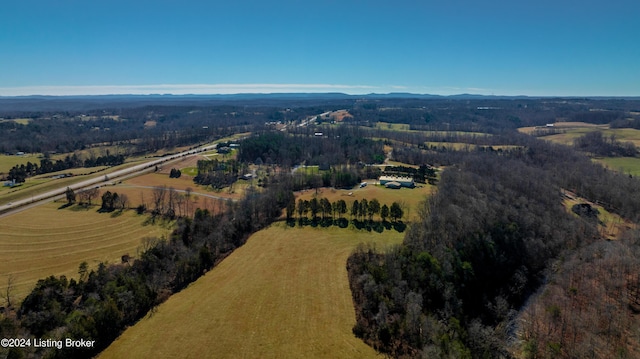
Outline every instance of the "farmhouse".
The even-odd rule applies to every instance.
[[[416,187],[413,178],[409,177],[393,176],[382,176],[378,179],[380,184],[390,188],[396,188],[393,186],[412,188]]]

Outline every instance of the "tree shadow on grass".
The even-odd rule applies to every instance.
[[[357,230],[365,230],[369,232],[383,233],[386,230],[395,230],[401,233],[406,230],[407,225],[401,221],[395,222],[381,221],[359,220],[355,219],[349,220],[345,218],[339,218],[335,219],[331,218],[323,218],[325,219],[317,218],[313,219],[305,218],[300,218],[296,219],[291,219],[286,222],[289,227],[294,227],[296,226],[301,227],[310,226],[316,228],[320,227],[323,228],[327,228],[332,226],[336,226],[343,229],[350,227],[350,225]]]
[[[59,209],[59,210],[67,208],[73,205],[73,203],[66,203],[64,204],[57,208]]]
[[[69,210],[78,212],[85,211],[89,211],[93,206],[85,204],[79,204],[75,205],[68,205],[64,208],[68,208]],[[62,207],[58,208],[61,209],[62,209]]]
[[[393,228],[397,231],[401,233],[405,231],[407,226],[406,224],[401,221],[399,221],[393,223]]]
[[[329,218],[324,218],[320,220],[320,226],[324,228],[328,227],[333,225],[333,219]]]

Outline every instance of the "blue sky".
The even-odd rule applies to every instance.
[[[343,92],[352,94],[402,92],[444,94],[468,93],[506,95],[587,96],[640,96],[640,0],[581,1],[455,0],[445,1],[365,0],[319,1],[230,1],[10,0],[0,5],[0,95],[55,94],[147,93],[332,92]]]

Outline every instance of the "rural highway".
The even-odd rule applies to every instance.
[[[75,191],[95,186],[96,187],[122,179],[140,174],[158,165],[166,163],[188,155],[193,155],[198,153],[216,148],[218,144],[213,144],[200,147],[190,150],[171,155],[169,155],[127,168],[113,172],[107,175],[99,175],[90,179],[68,186]],[[13,210],[26,206],[31,207],[37,203],[59,196],[64,195],[67,186],[31,197],[20,200],[17,200],[0,207],[0,211],[6,215]]]

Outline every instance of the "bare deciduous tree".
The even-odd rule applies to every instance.
[[[12,306],[12,301],[15,288],[16,278],[14,274],[9,274],[7,277],[7,285],[3,294],[3,296],[6,302],[7,308],[13,307]]]
[[[126,207],[128,203],[128,196],[127,198],[126,194],[120,194],[117,199],[117,206],[120,210],[124,210]]]
[[[153,198],[153,203],[154,207],[153,212],[154,215],[160,215],[164,213],[165,200],[167,189],[166,185],[161,187],[155,187],[152,192]]]

